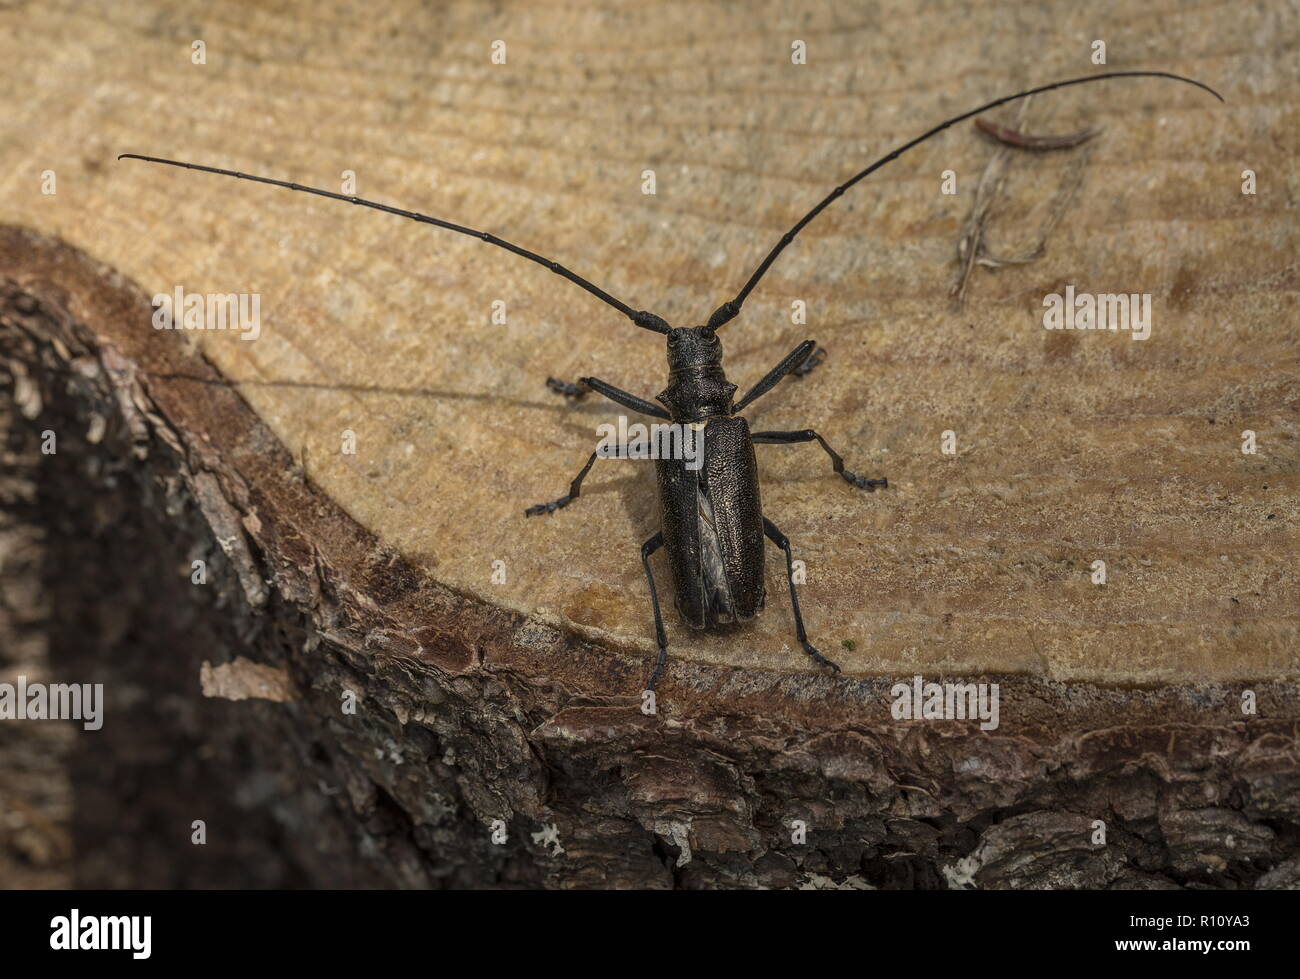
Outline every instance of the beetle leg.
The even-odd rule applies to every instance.
[[[551,513],[567,505],[579,496],[582,482],[594,464],[598,456],[598,452],[593,452],[585,465],[571,483],[569,493],[553,501],[532,506],[525,509],[525,517],[544,513]]]
[[[670,419],[669,413],[662,407],[593,377],[580,378],[577,384],[572,384],[548,377],[546,383],[548,388],[569,398],[581,398],[589,391],[594,391],[622,406],[640,413],[663,419]]]
[[[525,511],[525,516],[529,516],[553,512],[566,506],[579,497],[582,483],[601,453],[597,451],[592,453],[587,462],[571,483],[568,493],[556,500],[528,507]],[[650,445],[647,441],[618,446],[615,451],[620,458],[646,458]]]
[[[588,390],[580,384],[573,384],[550,377],[546,378],[546,386],[550,389],[569,398],[578,399],[584,397]]]
[[[641,552],[643,566],[649,586],[655,625],[658,650],[656,662],[649,681],[647,689],[653,690],[663,670],[666,660],[666,639],[656,587],[648,558],[664,544],[663,531],[659,531],[643,544]]]
[[[773,387],[785,376],[793,372],[807,373],[803,368],[807,362],[814,359],[818,349],[814,340],[806,340],[798,346],[746,393],[732,408],[733,413],[740,413],[744,408]]]
[[[816,431],[809,429],[800,431],[778,432],[760,432],[752,434],[751,438],[754,444],[793,444],[817,441],[831,458],[834,471],[850,484],[873,493],[876,487],[888,488],[887,478],[876,478],[872,479],[860,477],[844,468],[843,460]]]
[[[815,368],[824,362],[827,353],[824,348],[816,347],[811,355],[799,366],[793,369],[791,375],[797,378],[801,378],[807,375]]]
[[[808,641],[802,619],[794,581],[793,557],[789,541],[781,531],[768,519],[763,517],[765,535],[785,553],[787,567],[787,581],[789,586],[797,637],[805,652],[818,664],[831,667],[836,673],[840,672],[838,665],[826,658]]]

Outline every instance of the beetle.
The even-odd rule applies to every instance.
[[[650,593],[658,652],[647,686],[653,690],[666,664],[667,642],[650,556],[666,547],[676,606],[686,625],[699,630],[753,619],[765,605],[764,540],[770,541],[784,553],[797,641],[816,664],[840,672],[807,638],[794,582],[793,554],[789,539],[762,512],[755,445],[818,443],[831,459],[833,471],[853,487],[870,492],[888,486],[887,478],[864,478],[846,469],[842,458],[815,429],[751,432],[741,412],[787,376],[807,374],[823,353],[811,339],[803,341],[737,401],[722,366],[722,348],[717,331],[737,316],[750,293],[783,250],[823,210],[860,180],[951,126],[1006,103],[1059,88],[1118,78],[1166,78],[1198,87],[1224,101],[1221,95],[1200,81],[1161,71],[1118,71],[1066,79],[1002,97],[944,121],[887,154],[835,188],[780,238],[735,297],[720,305],[702,326],[675,328],[653,312],[634,309],[561,264],[484,231],[369,200],[243,172],[131,153],[117,157],[191,169],[300,191],[382,211],[474,237],[542,265],[616,309],[638,327],[666,336],[668,383],[652,403],[595,377],[582,377],[575,385],[548,377],[547,387],[573,400],[593,391],[627,409],[688,428],[702,436],[703,458],[698,469],[679,457],[656,460],[661,528],[642,545],[641,558]],[[563,497],[525,509],[525,516],[556,512],[579,498],[582,483],[600,454],[594,451]]]
[[[670,330],[667,334],[668,384],[656,398],[664,407],[648,402],[596,378],[582,378],[576,386],[548,379],[551,388],[576,397],[590,389],[629,409],[699,431],[703,449],[700,467],[693,469],[681,455],[655,460],[662,527],[641,546],[641,558],[651,598],[659,654],[647,688],[653,689],[665,665],[667,644],[656,584],[648,559],[666,546],[677,610],[687,625],[698,630],[749,621],[759,613],[765,602],[764,539],[769,540],[784,552],[797,640],[814,662],[838,671],[839,667],[816,649],[807,638],[794,581],[793,554],[789,540],[762,512],[755,445],[818,442],[831,459],[834,471],[850,484],[868,492],[888,486],[887,478],[864,478],[846,469],[841,457],[816,430],[752,432],[740,412],[786,376],[805,366],[818,348],[814,340],[805,340],[737,401],[733,397],[738,387],[728,381],[721,365],[722,347],[714,326],[708,325]],[[526,515],[553,512],[579,498],[582,482],[599,456],[594,452],[562,498],[528,508]]]

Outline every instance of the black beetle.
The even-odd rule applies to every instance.
[[[1113,78],[1162,77],[1193,85],[1224,101],[1212,88],[1195,80],[1167,72],[1127,71],[1091,75],[1060,81],[999,98],[943,122],[887,154],[833,190],[781,237],[735,298],[718,307],[703,326],[675,329],[657,315],[630,307],[562,265],[491,234],[421,214],[348,195],[224,169],[135,154],[117,157],[176,166],[284,187],[380,210],[481,239],[542,265],[612,306],[641,328],[667,335],[668,385],[657,397],[664,408],[590,376],[575,385],[548,378],[547,385],[565,396],[579,397],[592,390],[633,411],[693,428],[703,434],[703,466],[693,470],[680,457],[657,460],[661,527],[641,548],[652,601],[659,654],[648,684],[653,688],[665,665],[667,643],[649,557],[666,544],[678,610],[689,626],[699,629],[752,619],[764,606],[764,537],[784,551],[797,637],[804,650],[819,664],[839,670],[807,640],[793,580],[793,557],[788,539],[762,513],[754,445],[818,442],[831,458],[834,470],[853,486],[870,491],[888,485],[885,479],[865,479],[846,470],[841,458],[814,429],[752,433],[739,412],[790,374],[805,374],[817,361],[820,353],[811,339],[800,344],[738,401],[732,401],[736,386],[728,382],[721,366],[722,350],[716,331],[736,316],[753,288],[782,251],[809,222],[854,184],[915,146],[955,124],[1006,103],[1054,89]],[[526,515],[555,512],[575,499],[598,454],[594,452],[561,499],[527,508]]]
[[[683,457],[656,459],[662,528],[642,545],[642,561],[650,590],[659,653],[648,687],[653,689],[666,660],[666,635],[649,557],[666,544],[678,611],[689,626],[699,629],[751,620],[764,605],[764,537],[784,551],[797,638],[804,650],[818,663],[839,670],[807,640],[794,583],[793,555],[787,537],[762,513],[754,445],[818,442],[831,458],[834,470],[852,485],[869,491],[888,485],[886,479],[866,479],[845,469],[842,459],[815,430],[752,432],[740,412],[786,376],[805,367],[817,349],[815,341],[805,340],[738,401],[732,400],[737,386],[728,381],[721,366],[722,346],[712,325],[667,331],[668,385],[656,398],[667,410],[594,378],[582,378],[576,386],[548,379],[551,388],[573,397],[592,389],[626,408],[697,430],[702,438],[701,465],[693,469]],[[528,508],[526,515],[555,511],[579,496],[582,482],[598,456],[594,452],[563,498]]]

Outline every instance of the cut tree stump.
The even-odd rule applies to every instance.
[[[1114,4],[1086,13],[1057,0],[1033,7],[880,9],[704,7],[393,6],[383,14],[316,10],[301,25],[283,11],[21,5],[0,11],[10,119],[0,139],[0,377],[6,385],[5,437],[22,487],[0,495],[14,525],[42,539],[43,632],[50,676],[107,683],[105,733],[80,733],[66,750],[74,879],[98,885],[1300,887],[1298,362],[1295,17],[1290,11]],[[744,629],[692,633],[666,608],[671,660],[650,715],[641,696],[655,647],[638,546],[658,528],[651,465],[601,461],[571,508],[525,520],[523,507],[562,495],[615,411],[591,397],[575,407],[545,389],[544,378],[594,375],[649,398],[663,386],[663,342],[546,271],[474,240],[303,194],[113,158],[122,151],[168,156],[341,190],[348,170],[359,194],[491,231],[567,265],[634,306],[692,326],[737,289],[767,249],[832,185],[945,116],[1028,85],[1098,70],[1170,70],[1207,80],[1228,102],[1168,81],[1109,82],[1035,98],[1024,125],[1048,134],[1099,128],[1077,195],[1036,263],[973,274],[961,314],[948,311],[958,237],[993,146],[958,126],[847,193],[791,246],[722,335],[730,378],[744,388],[809,335],[830,352],[810,376],[784,381],[748,414],[759,429],[817,428],[860,475],[889,477],[889,490],[863,495],[836,479],[816,446],[759,447],[764,507],[808,569],[800,593],[810,634],[844,673],[818,672],[795,642],[779,554],[769,553],[767,609]],[[1002,254],[1033,238],[1073,162],[1068,153],[1015,156],[986,232]],[[1043,297],[1066,290],[1151,294],[1152,337],[1043,330]],[[175,291],[260,295],[261,335],[154,330],[150,297]],[[897,719],[895,684],[927,681],[999,685],[999,722]],[[1108,41],[1106,69],[1088,63],[1093,37]],[[208,847],[190,845],[193,820],[206,820]],[[792,41],[807,43],[808,64],[791,65]]]

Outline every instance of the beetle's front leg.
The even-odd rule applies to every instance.
[[[801,379],[826,360],[827,353],[825,349],[818,346],[813,351],[803,363],[796,367],[791,372],[791,376]]]
[[[548,377],[547,387],[568,397],[581,398],[589,391],[593,391],[614,402],[631,410],[657,418],[670,419],[670,414],[662,407],[643,399],[594,377],[581,377],[576,385]]]
[[[793,444],[817,441],[831,458],[834,471],[850,484],[873,493],[876,487],[888,488],[887,478],[863,478],[847,470],[841,458],[816,431],[809,429],[800,431],[752,433],[751,439],[756,444]]]
[[[590,389],[582,384],[581,378],[577,384],[573,384],[550,377],[546,379],[546,387],[568,398],[580,400]]]

